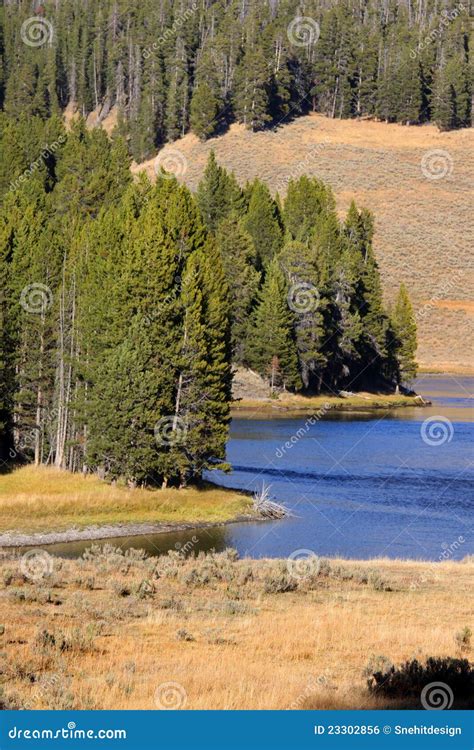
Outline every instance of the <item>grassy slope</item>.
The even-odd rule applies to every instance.
[[[203,560],[163,559],[125,563],[123,557],[109,555],[87,561],[53,560],[51,576],[35,583],[21,578],[18,559],[0,560],[0,612],[5,631],[0,643],[5,655],[2,665],[6,693],[36,708],[156,709],[155,694],[162,683],[175,683],[177,696],[186,694],[188,709],[389,708],[394,706],[367,696],[363,671],[371,655],[383,655],[397,664],[407,659],[458,655],[454,635],[472,622],[474,561],[438,564],[382,560],[365,563],[332,560],[329,575],[318,576],[309,587],[303,581],[295,592],[269,594],[267,581],[279,577],[287,561],[245,561],[231,563],[221,556]],[[58,646],[41,645],[38,635],[45,630],[56,638]],[[145,600],[136,595],[143,581],[153,582]],[[361,575],[373,569],[377,574],[364,581]],[[66,650],[59,649],[64,636],[69,645]],[[70,694],[73,705],[62,704]],[[392,590],[384,590],[383,580]],[[47,676],[55,675],[54,685]]]
[[[474,278],[470,256],[472,242],[470,238],[471,212],[469,197],[470,176],[474,168],[473,129],[440,134],[435,126],[411,127],[364,121],[330,120],[317,114],[295,120],[277,130],[253,134],[234,124],[225,135],[202,145],[191,133],[165,149],[179,149],[183,156],[181,178],[196,189],[211,147],[223,165],[234,171],[242,183],[257,176],[267,181],[274,190],[284,194],[288,178],[305,173],[314,174],[334,187],[341,216],[346,211],[352,198],[374,211],[376,219],[376,248],[388,300],[392,299],[401,281],[406,282],[418,310],[424,309],[419,318],[419,361],[425,367],[462,373],[474,372],[473,352],[464,344],[473,324],[474,307],[472,301]],[[452,162],[452,172],[442,179],[429,181],[421,172],[421,161],[425,153],[437,149],[447,151]],[[154,159],[133,169],[144,169],[154,178]],[[431,306],[423,308],[432,297]]]
[[[249,511],[250,500],[242,494],[206,485],[203,489],[190,488],[183,490],[171,489],[163,490],[131,489],[111,485],[97,478],[58,471],[53,468],[28,466],[0,476],[0,531],[16,530],[25,532],[36,531],[56,531],[69,528],[119,523],[162,522],[225,521]]]

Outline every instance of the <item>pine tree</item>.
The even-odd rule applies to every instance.
[[[349,210],[345,225],[345,230],[351,253],[355,254],[355,258],[358,278],[356,285],[356,303],[361,319],[363,332],[360,353],[365,378],[369,384],[373,385],[380,377],[386,363],[388,335],[388,320],[383,304],[381,280],[372,245],[373,235],[373,218],[369,211],[363,209],[360,213],[353,202]]]
[[[289,305],[295,312],[295,320],[294,325],[296,346],[302,382],[306,389],[320,390],[326,358],[323,352],[324,331],[323,322],[323,312],[325,305],[325,301],[322,296],[322,288],[319,283],[319,275],[314,256],[310,248],[302,243],[294,241],[286,244],[278,257],[279,262],[285,273],[289,290]]]
[[[6,461],[9,456],[12,445],[13,416],[12,407],[13,381],[14,376],[13,369],[13,350],[10,327],[10,306],[11,302],[6,294],[9,286],[9,266],[11,247],[11,227],[3,221],[0,225],[0,472],[2,468],[2,462]]]
[[[413,309],[405,286],[401,284],[397,299],[391,318],[391,322],[394,334],[394,342],[393,340],[394,353],[397,364],[397,373],[396,375],[397,385],[404,383],[409,383],[416,378],[417,370],[416,356],[417,342],[417,327]]]
[[[219,123],[218,118],[220,103],[211,86],[205,80],[196,86],[192,96],[190,108],[190,123],[191,129],[200,140],[204,141],[215,134]]]
[[[327,213],[335,208],[335,201],[331,189],[314,177],[308,177],[304,175],[297,180],[290,180],[284,205],[283,216],[285,228],[293,240],[306,242],[317,225],[321,213]]]
[[[210,231],[215,232],[220,222],[233,211],[242,212],[243,208],[243,201],[242,192],[233,174],[229,173],[217,163],[214,151],[211,150],[202,180],[199,184],[196,195],[196,199],[206,225]]]
[[[254,244],[251,237],[243,228],[237,214],[234,213],[220,223],[216,238],[230,292],[230,313],[232,328],[232,349],[234,362],[242,363],[244,356],[244,350],[249,321],[249,317],[259,285],[261,275],[255,266],[256,261]]]
[[[262,129],[271,119],[269,94],[270,84],[270,78],[268,64],[261,49],[248,47],[236,73],[236,86],[234,100],[234,109],[238,120],[248,128],[255,131]]]
[[[269,381],[272,389],[278,387],[297,389],[301,388],[301,380],[299,374],[296,348],[292,333],[293,317],[292,313],[288,306],[288,288],[277,258],[270,262],[264,283],[258,297],[257,307],[253,316],[246,348],[246,359],[249,365],[256,370]]]
[[[244,227],[251,236],[256,250],[257,262],[260,267],[266,267],[282,246],[282,232],[277,207],[267,186],[258,179],[253,184],[247,213],[244,219]]]

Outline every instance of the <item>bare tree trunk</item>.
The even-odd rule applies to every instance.
[[[38,372],[38,382],[36,402],[36,411],[35,424],[36,428],[35,433],[34,460],[34,464],[37,466],[41,464],[42,460],[43,427],[42,420],[42,382],[43,366],[44,344],[44,328],[45,320],[44,311],[41,314],[41,321],[42,325],[40,337],[40,346]]]

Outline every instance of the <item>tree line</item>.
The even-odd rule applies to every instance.
[[[344,222],[339,222],[331,189],[313,177],[290,181],[284,202],[258,179],[242,187],[211,155],[196,195],[163,171],[153,185],[144,174],[132,181],[126,143],[119,134],[109,139],[101,129],[88,130],[81,119],[66,133],[60,118],[23,117],[15,121],[0,115],[0,145],[6,158],[0,178],[0,449],[2,460],[21,459],[78,471],[95,471],[112,479],[125,478],[132,483],[187,484],[212,467],[225,468],[225,449],[229,424],[233,364],[242,364],[258,371],[274,391],[337,392],[342,388],[392,388],[415,377],[416,326],[407,293],[403,286],[391,313],[384,309],[381,284],[372,244],[373,220],[370,212],[352,205]],[[45,141],[56,147],[40,152]]]
[[[99,4],[78,0],[48,0],[32,7],[30,0],[8,0],[0,11],[0,105],[11,115],[22,113],[50,117],[72,103],[84,116],[94,110],[103,117],[116,105],[123,134],[127,136],[130,151],[137,162],[151,156],[156,148],[191,131],[206,140],[235,120],[256,131],[312,110],[337,118],[372,117],[391,122],[414,124],[435,121],[444,130],[472,125],[472,31],[467,0],[380,0],[234,0],[102,0]]]

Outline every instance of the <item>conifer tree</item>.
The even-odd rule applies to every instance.
[[[373,218],[369,211],[363,209],[360,213],[353,202],[349,210],[345,226],[346,233],[349,244],[356,256],[358,267],[358,280],[356,286],[356,303],[360,314],[363,332],[360,355],[364,364],[365,377],[370,384],[379,377],[383,369],[387,354],[388,319],[384,309],[380,276],[372,245],[373,233]]]
[[[191,129],[200,140],[205,141],[216,132],[218,124],[218,116],[220,107],[220,103],[213,90],[206,81],[202,81],[195,88],[192,96],[190,108],[190,125]]]
[[[391,318],[391,322],[394,334],[394,339],[393,344],[395,357],[397,364],[397,385],[404,383],[409,383],[416,378],[417,370],[416,356],[417,342],[417,327],[413,309],[406,288],[403,284],[400,287],[397,299]]]
[[[331,189],[315,178],[303,175],[297,180],[290,180],[284,205],[283,216],[285,228],[291,238],[300,241],[307,241],[315,227],[321,214],[329,212],[335,208],[335,201]]]
[[[323,350],[324,329],[322,312],[325,306],[325,301],[322,295],[323,290],[319,282],[319,274],[312,251],[308,246],[300,242],[292,241],[285,246],[278,257],[281,266],[285,273],[289,290],[289,304],[295,313],[294,320],[295,340],[302,382],[305,388],[319,391],[326,359]]]
[[[246,347],[246,359],[249,365],[256,370],[269,381],[271,388],[280,387],[298,389],[302,386],[298,370],[297,353],[292,331],[293,315],[288,306],[288,288],[277,258],[270,262],[263,286],[258,296],[257,306],[253,316]]]
[[[262,50],[256,47],[248,46],[236,74],[236,85],[234,101],[234,109],[238,120],[248,128],[255,131],[262,129],[271,119],[269,94],[270,84],[270,78],[268,64]]]
[[[243,212],[243,201],[242,192],[233,174],[229,173],[217,163],[214,151],[211,150],[202,180],[199,184],[196,195],[196,199],[206,225],[210,231],[215,232],[220,222],[233,211]]]
[[[258,179],[253,184],[247,213],[244,219],[244,227],[253,239],[257,257],[257,262],[260,267],[266,267],[281,247],[283,236],[276,204],[271,195],[267,186]]]
[[[230,315],[232,327],[232,349],[234,362],[242,363],[249,322],[249,317],[259,286],[261,273],[255,267],[256,261],[254,244],[251,237],[243,228],[237,214],[233,213],[221,222],[216,237],[216,242],[221,254],[224,269],[230,292]]]

